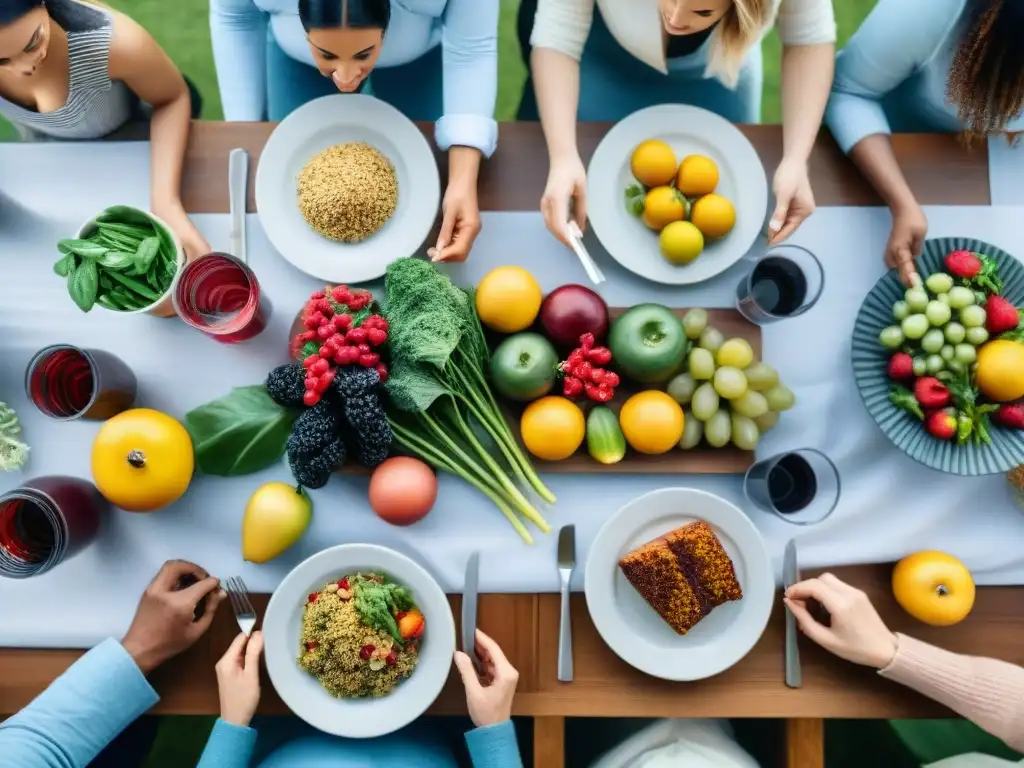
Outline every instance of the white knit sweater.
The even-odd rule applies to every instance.
[[[531,40],[533,46],[560,51],[576,60],[580,60],[592,24],[595,4],[599,6],[603,18],[613,36],[633,56],[662,72],[668,71],[662,34],[662,23],[657,0],[539,0]],[[776,22],[782,43],[787,46],[833,43],[837,40],[832,0],[775,0],[775,12],[770,17]]]

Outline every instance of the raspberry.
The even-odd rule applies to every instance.
[[[386,332],[375,327],[371,327],[367,332],[367,336],[370,346],[378,347],[385,343],[387,339],[387,335]]]
[[[339,349],[342,347],[347,346],[347,341],[343,333],[334,333],[328,340],[332,345]]]
[[[361,354],[368,354],[372,352],[369,344],[361,343],[355,346]]]
[[[326,343],[320,348],[319,355],[322,359],[327,359],[331,358],[336,351],[336,348],[332,348],[329,343]]]
[[[357,344],[365,343],[367,340],[367,331],[358,326],[354,328],[350,328],[346,333],[346,338],[350,343]]]
[[[370,303],[371,297],[367,292],[360,292],[352,295],[348,302],[346,302],[347,306],[352,310],[358,311],[366,307]]]
[[[322,358],[311,366],[310,371],[313,374],[320,376],[328,371],[330,367],[328,361]]]
[[[334,315],[333,307],[328,299],[324,298],[319,298],[316,302],[316,309],[321,312],[326,316]]]
[[[303,342],[311,341],[318,338],[316,331],[312,329],[308,329],[299,335],[299,339]]]
[[[318,290],[311,293],[311,300],[314,301],[325,297],[326,295],[324,291]]]
[[[303,397],[303,403],[308,407],[314,407],[320,400],[320,394],[314,390],[307,390]]]
[[[337,331],[345,331],[351,324],[352,317],[347,314],[337,314],[332,319],[332,324]]]
[[[379,315],[374,315],[377,319],[376,326],[378,328],[386,333],[389,329],[388,321],[384,317]]]
[[[315,391],[318,394],[323,394],[330,386],[334,378],[333,372],[328,371],[318,378]]]
[[[333,333],[333,325],[325,324],[320,326],[317,330],[318,337],[324,340],[330,337]]]
[[[375,353],[370,353],[366,354],[361,354],[358,361],[361,366],[368,368],[372,368],[376,366],[380,360],[380,356]]]
[[[378,374],[380,378],[380,382],[383,383],[387,381],[388,375],[388,371],[385,365],[379,362],[375,367],[375,369]]]
[[[306,316],[303,321],[303,324],[307,329],[314,330],[318,327],[319,323],[314,313]]]
[[[320,359],[319,355],[310,355],[304,359],[303,362],[304,367],[309,368]]]
[[[341,304],[347,304],[351,296],[350,292],[347,286],[341,285],[333,288],[332,295],[335,301]]]

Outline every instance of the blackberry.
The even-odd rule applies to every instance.
[[[349,429],[347,436],[355,449],[356,457],[362,465],[371,469],[382,463],[388,456],[393,437],[392,431],[378,397],[374,392],[370,391],[361,395],[345,399],[342,405],[342,412]]]
[[[334,409],[326,400],[322,400],[316,405],[302,412],[293,425],[287,444],[289,455],[293,453],[310,457],[319,454],[325,447],[339,438],[341,425]]]
[[[332,474],[343,462],[346,456],[345,444],[339,436],[332,441],[323,446],[319,453],[315,455],[308,455],[294,452],[290,442],[288,452],[288,464],[298,485],[304,488],[317,489],[324,487],[328,482]]]
[[[334,392],[343,399],[354,397],[373,390],[380,382],[380,377],[375,369],[358,366],[345,366],[337,368],[337,373],[333,383]]]
[[[268,375],[265,386],[268,393],[275,402],[284,407],[303,407],[303,396],[305,392],[305,371],[302,365],[297,363],[278,366]]]

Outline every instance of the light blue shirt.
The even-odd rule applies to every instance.
[[[496,150],[498,129],[493,116],[497,97],[497,43],[500,0],[391,0],[391,19],[376,67],[396,67],[419,58],[437,45],[442,45],[444,115],[435,126],[435,138],[442,151],[456,145],[478,148],[487,158]],[[210,0],[210,23],[214,58],[225,117],[227,121],[258,121],[266,118],[266,38],[268,22],[277,44],[291,58],[314,67],[314,62],[298,13],[298,0]]]
[[[22,711],[0,724],[0,764],[20,768],[84,768],[131,723],[160,700],[130,655],[114,639],[108,639],[83,656]],[[275,751],[262,763],[261,768],[374,768],[456,768],[451,754],[411,740],[387,739],[372,741],[355,741],[325,737],[300,739]],[[506,722],[468,732],[466,739],[474,768],[523,768],[512,722]],[[218,719],[198,767],[203,768],[248,768],[256,740],[256,730],[229,725]]]
[[[826,122],[842,150],[847,153],[866,136],[897,131],[957,132],[964,129],[957,107],[946,100],[949,71],[965,25],[962,18],[967,0],[880,0],[837,57],[835,78],[825,117]],[[1008,131],[1024,130],[1023,113],[1006,126]]]

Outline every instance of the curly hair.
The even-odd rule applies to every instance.
[[[1005,131],[1006,125],[1021,114],[1024,102],[1024,0],[969,0],[962,16],[963,33],[953,59],[947,83],[947,100],[956,107],[964,127],[964,137],[969,141]],[[1017,134],[1009,134],[1011,142]]]

